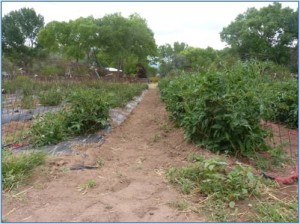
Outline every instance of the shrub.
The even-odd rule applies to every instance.
[[[274,81],[270,81],[266,86],[264,94],[266,99],[264,105],[265,110],[264,113],[264,117],[265,119],[273,121],[284,124],[290,128],[298,128],[298,89],[297,80],[293,79],[286,79],[288,80]]]
[[[91,132],[103,128],[107,122],[108,115],[109,109],[108,104],[99,93],[99,91],[92,89],[79,89],[70,95],[68,99],[69,107],[66,119],[67,119],[67,126],[72,133],[77,134],[81,134]]]
[[[58,65],[48,65],[44,66],[41,70],[40,73],[45,76],[52,76],[63,75],[64,73],[65,72],[63,67]]]
[[[246,155],[260,149],[265,151],[269,148],[263,140],[268,134],[260,127],[262,101],[257,93],[257,87],[260,83],[259,74],[253,64],[246,64],[242,63],[237,65],[234,69],[229,72],[217,73],[219,72],[201,74],[183,75],[160,83],[162,99],[166,102],[166,107],[170,112],[172,118],[176,120],[179,125],[184,127],[185,131],[185,137],[213,151],[227,152],[233,154],[241,154]]]
[[[41,146],[51,144],[55,144],[65,139],[69,135],[68,130],[66,124],[66,113],[62,111],[61,112],[55,113],[48,112],[41,116],[37,117],[34,121],[32,126],[30,130],[31,137],[31,141],[34,145]]]
[[[35,108],[35,103],[32,95],[23,95],[21,99],[21,107],[24,109],[31,109]]]
[[[42,105],[47,106],[56,106],[60,104],[62,102],[63,98],[63,93],[60,88],[51,88],[50,90],[44,91],[39,93],[39,101]]]

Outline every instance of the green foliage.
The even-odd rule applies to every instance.
[[[159,71],[162,76],[166,76],[167,75],[173,71],[184,69],[188,64],[189,63],[186,58],[185,55],[181,55],[183,51],[188,48],[188,45],[184,43],[174,42],[172,47],[170,44],[166,44],[158,47],[158,55],[159,53],[160,62]]]
[[[196,153],[191,153],[188,157],[188,161],[191,162],[203,162],[204,161],[204,157]]]
[[[282,145],[272,148],[267,151],[269,155],[269,158],[267,159],[263,156],[258,153],[254,155],[250,155],[252,156],[255,162],[257,167],[261,170],[265,170],[264,171],[268,170],[272,170],[272,168],[277,167],[283,167],[284,162],[288,161],[288,158],[286,153],[284,152],[283,147]]]
[[[48,23],[44,29],[39,34],[39,43],[51,52],[58,52],[67,57],[78,61],[86,57],[99,65],[105,66],[116,67],[126,72],[132,73],[137,63],[147,62],[147,57],[156,54],[156,46],[153,33],[148,27],[146,21],[137,14],[133,14],[126,18],[119,13],[107,15],[102,18],[96,19],[92,17],[83,18],[79,18],[73,21],[65,22],[59,22],[55,21]]]
[[[67,116],[67,125],[70,131],[75,134],[81,134],[90,132],[101,129],[105,126],[107,122],[109,106],[107,102],[105,102],[97,90],[93,89],[78,89],[77,91],[71,94],[68,98],[68,102],[69,106]]]
[[[228,69],[224,68],[220,72],[214,71],[207,72],[200,74],[187,74],[175,77],[170,77],[163,79],[159,82],[159,86],[161,93],[161,98],[165,101],[167,110],[170,112],[170,116],[181,126],[185,129],[185,137],[213,151],[219,151],[234,154],[250,155],[259,150],[268,150],[271,148],[264,142],[264,138],[270,134],[260,126],[260,121],[263,119],[285,124],[289,127],[298,128],[298,89],[296,80],[288,77],[284,70],[275,77],[273,73],[275,67],[280,67],[269,62],[265,62],[249,61],[250,62],[239,62],[232,66]]]
[[[172,168],[168,170],[167,175],[170,182],[180,186],[182,191],[188,194],[194,191],[199,192],[205,196],[209,196],[213,200],[220,200],[224,202],[229,202],[236,201],[250,197],[251,195],[255,195],[259,194],[260,180],[254,176],[252,170],[248,167],[242,166],[238,162],[234,168],[228,167],[227,163],[217,159],[208,159],[197,162],[190,166],[179,168]]]
[[[116,107],[122,107],[135,96],[141,93],[148,86],[144,84],[129,84],[107,83],[99,81],[97,82],[91,82],[73,83],[70,85],[66,83],[55,84],[55,86],[51,86],[51,84],[44,84],[38,88],[41,89],[47,89],[39,93],[40,102],[44,105],[59,105],[63,99],[66,99],[66,104],[60,112],[56,113],[47,113],[35,119],[31,131],[31,142],[36,145],[40,146],[50,144],[55,144],[65,139],[70,136],[93,132],[99,130],[105,126],[107,122],[109,108]],[[37,82],[36,84],[41,84]]]
[[[260,97],[257,93],[257,86],[260,82],[260,77],[255,67],[255,63],[240,63],[231,70],[227,72],[219,73],[218,72],[199,74],[184,75],[171,79],[162,80],[159,84],[161,91],[161,97],[166,103],[167,110],[169,110],[172,118],[176,120],[179,125],[184,127],[185,131],[185,137],[213,151],[219,151],[234,154],[244,154],[258,150],[265,150],[269,147],[263,142],[267,134],[260,126],[261,115],[260,113],[261,101]]]
[[[238,15],[236,19],[228,26],[224,28],[220,34],[222,40],[228,43],[231,47],[237,51],[242,59],[254,58],[260,60],[270,60],[277,63],[284,64],[288,64],[290,59],[291,51],[291,47],[296,48],[294,41],[298,39],[298,12],[288,8],[282,8],[281,4],[276,2],[271,5],[259,9],[253,8],[249,8],[245,13]]]
[[[25,180],[30,176],[32,171],[35,167],[44,163],[46,156],[45,152],[40,151],[36,151],[28,153],[25,153],[14,155],[11,151],[7,150],[3,150],[2,153],[2,180],[3,188],[6,189],[10,189],[17,186],[17,185]]]
[[[297,223],[299,219],[298,216],[298,201],[299,200],[296,199],[289,201],[286,202],[284,201],[277,202],[279,201],[273,202],[275,201],[267,202],[262,202],[256,205],[256,210],[258,214],[253,219],[253,221],[262,222],[267,222],[288,223]]]
[[[46,91],[41,91],[38,96],[39,96],[39,100],[40,104],[44,105],[45,106],[56,106],[60,104],[62,102],[63,98],[63,91],[59,88],[52,88]]]
[[[34,100],[32,96],[33,95],[23,95],[21,99],[21,107],[24,109],[31,109],[35,108]]]
[[[32,126],[30,130],[30,140],[34,145],[41,146],[51,144],[55,144],[65,139],[69,134],[67,127],[66,117],[66,113],[62,111],[61,112],[55,113],[48,112],[41,116],[37,117],[34,121]]]
[[[268,101],[265,104],[264,118],[273,121],[284,124],[290,128],[298,128],[298,85],[297,80],[293,79],[286,79],[284,80],[274,81],[269,84],[265,90],[267,90],[264,93]]]
[[[144,89],[148,88],[148,84],[116,84],[118,83],[111,85],[107,85],[107,88],[102,91],[101,92],[108,103],[112,108],[125,106],[128,101],[132,100],[133,97],[139,95]]]
[[[55,76],[64,74],[64,68],[60,66],[56,65],[46,65],[42,67],[42,69],[38,72],[42,75],[47,76]]]
[[[6,15],[2,19],[2,43],[4,56],[10,57],[18,64],[25,66],[25,70],[31,61],[36,55],[38,50],[36,40],[37,35],[40,30],[44,25],[44,19],[41,15],[37,15],[34,9],[26,8],[21,8],[21,9],[13,11]]]
[[[79,192],[83,193],[81,194],[86,194],[88,189],[93,188],[97,185],[96,181],[93,179],[86,181],[86,183],[82,184],[77,187]]]
[[[205,49],[190,47],[187,48],[181,52],[181,55],[185,56],[186,60],[187,60],[186,69],[196,72],[203,72],[207,70],[213,63],[217,58],[217,51],[209,47]]]

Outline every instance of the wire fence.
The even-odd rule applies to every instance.
[[[274,148],[280,146],[282,147],[292,160],[296,161],[298,157],[298,150],[299,146],[298,135],[298,129],[291,129],[287,128],[282,125],[267,121],[268,122],[263,122],[263,127],[271,132],[271,136],[270,137],[266,139],[267,143]]]

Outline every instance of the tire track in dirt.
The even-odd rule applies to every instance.
[[[169,119],[163,103],[159,99],[159,90],[150,88],[142,101],[123,124],[115,128],[111,133],[106,136],[106,140],[103,145],[92,144],[80,149],[85,151],[87,155],[84,159],[81,155],[73,155],[50,158],[46,166],[40,168],[33,177],[28,185],[23,187],[17,191],[28,190],[16,197],[12,197],[13,193],[5,193],[3,197],[3,215],[8,214],[3,220],[16,222],[121,222],[202,222],[207,220],[203,217],[190,211],[179,211],[167,205],[184,197],[172,186],[166,181],[164,172],[171,166],[185,165],[186,156],[193,151],[197,150],[195,146],[186,143],[183,138],[182,130],[173,127]],[[103,166],[95,170],[79,170],[71,171],[65,168],[75,164],[95,165],[100,160],[104,162]],[[78,191],[78,187],[91,179],[96,181],[96,186],[87,190],[85,195]]]

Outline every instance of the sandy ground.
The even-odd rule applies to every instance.
[[[183,197],[165,178],[165,172],[169,167],[184,165],[188,154],[196,150],[196,146],[184,142],[182,130],[175,128],[169,120],[164,105],[159,98],[159,90],[151,85],[149,90],[142,101],[123,124],[115,128],[111,133],[107,134],[105,143],[77,146],[78,155],[73,155],[49,158],[46,165],[37,170],[27,185],[21,187],[16,191],[3,194],[2,216],[5,221],[16,222],[158,222],[206,222],[205,216],[188,211],[180,211],[170,205]],[[90,165],[94,166],[100,164],[99,168],[91,170],[86,169],[80,170],[71,170],[68,168],[82,165]],[[79,188],[90,180],[94,181],[97,185],[86,190]]]

